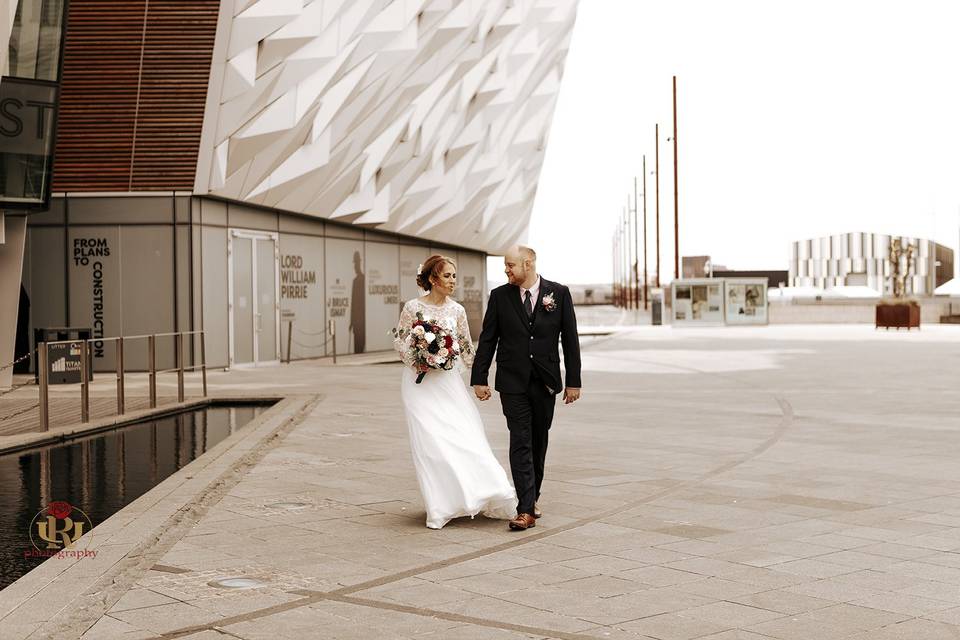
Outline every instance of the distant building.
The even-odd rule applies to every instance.
[[[574,284],[568,285],[572,298],[574,305],[608,304],[613,304],[613,289],[610,283],[604,284]]]
[[[711,261],[710,256],[684,256],[682,259],[682,275],[683,279],[699,278],[710,277],[711,273]]]
[[[731,270],[717,267],[713,271],[713,277],[720,278],[767,278],[769,289],[775,289],[781,286],[788,286],[789,280],[789,271],[785,270]]]
[[[930,240],[861,232],[854,232],[798,241],[792,244],[789,277],[789,286],[810,286],[829,289],[835,286],[866,286],[884,295],[893,294],[892,266],[888,258],[890,244],[896,237],[904,244],[916,246],[911,274],[905,281],[907,295],[932,295],[936,288],[952,279],[954,258],[953,250]]]
[[[789,272],[785,270],[732,270],[723,265],[713,263],[710,256],[684,256],[682,260],[682,274],[684,279],[708,278],[712,277],[719,278],[767,278],[769,288],[777,288],[782,285],[786,287],[789,279]]]

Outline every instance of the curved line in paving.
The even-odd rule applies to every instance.
[[[793,411],[789,403],[782,397],[774,396],[782,412],[780,423],[774,433],[744,456],[716,467],[692,479],[678,481],[668,487],[639,499],[569,523],[536,533],[525,535],[521,538],[425,565],[328,592],[337,595],[347,595],[394,582],[421,574],[514,548],[602,520],[666,496],[681,489],[690,487],[728,471],[760,455],[772,447],[781,439],[793,422]]]
[[[349,596],[352,594],[511,549],[596,522],[667,496],[677,491],[694,486],[731,470],[761,455],[779,442],[793,424],[794,414],[792,406],[783,396],[775,394],[774,398],[781,411],[781,418],[774,432],[747,453],[707,471],[689,480],[681,480],[657,492],[617,507],[541,532],[525,535],[521,538],[392,574],[327,592],[304,590],[292,592],[306,597],[290,602],[222,619],[217,622],[183,628],[156,636],[160,639],[177,638],[260,618],[328,600],[392,610],[472,624],[546,635],[550,637],[576,639],[594,637],[587,635],[512,625],[498,621],[486,620],[439,611]],[[703,375],[736,378],[728,373],[707,372],[677,365],[664,365]]]

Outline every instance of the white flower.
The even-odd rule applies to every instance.
[[[422,263],[418,265],[417,271],[417,275],[421,275],[422,273],[423,264]]]
[[[556,303],[554,297],[553,292],[544,295],[542,300],[542,304],[546,311],[553,311],[556,307]]]
[[[442,358],[446,358],[449,354],[450,352],[445,348],[441,348],[438,352],[438,357]]]
[[[424,336],[425,339],[428,344],[432,343],[435,339],[436,338],[435,334],[431,332],[427,332]]]
[[[417,325],[412,331],[415,335],[419,336],[423,336],[425,332],[425,331],[422,325]]]
[[[455,353],[459,353],[460,349],[459,345],[455,340],[452,345],[452,351]]]

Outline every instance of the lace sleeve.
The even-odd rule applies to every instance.
[[[394,347],[404,364],[408,366],[414,366],[414,360],[410,353],[409,344],[407,339],[409,335],[411,327],[416,317],[411,301],[407,301],[404,305],[399,318],[397,327],[394,331]]]
[[[465,310],[462,305],[459,305],[457,311],[457,333],[461,348],[461,354],[463,363],[466,368],[472,368],[475,352]]]

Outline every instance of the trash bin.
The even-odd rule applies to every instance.
[[[662,325],[662,301],[658,298],[652,299],[651,315],[652,325]]]
[[[42,342],[55,342],[67,340],[76,340],[76,343],[57,344],[48,346],[48,384],[72,384],[81,382],[81,356],[80,341],[92,339],[92,329],[88,328],[66,327],[53,327],[51,328],[35,328],[34,333],[35,344],[38,345]],[[93,358],[89,358],[87,363],[88,367],[88,379],[93,381]],[[35,367],[35,379],[39,384],[39,359],[37,359],[37,367]]]

